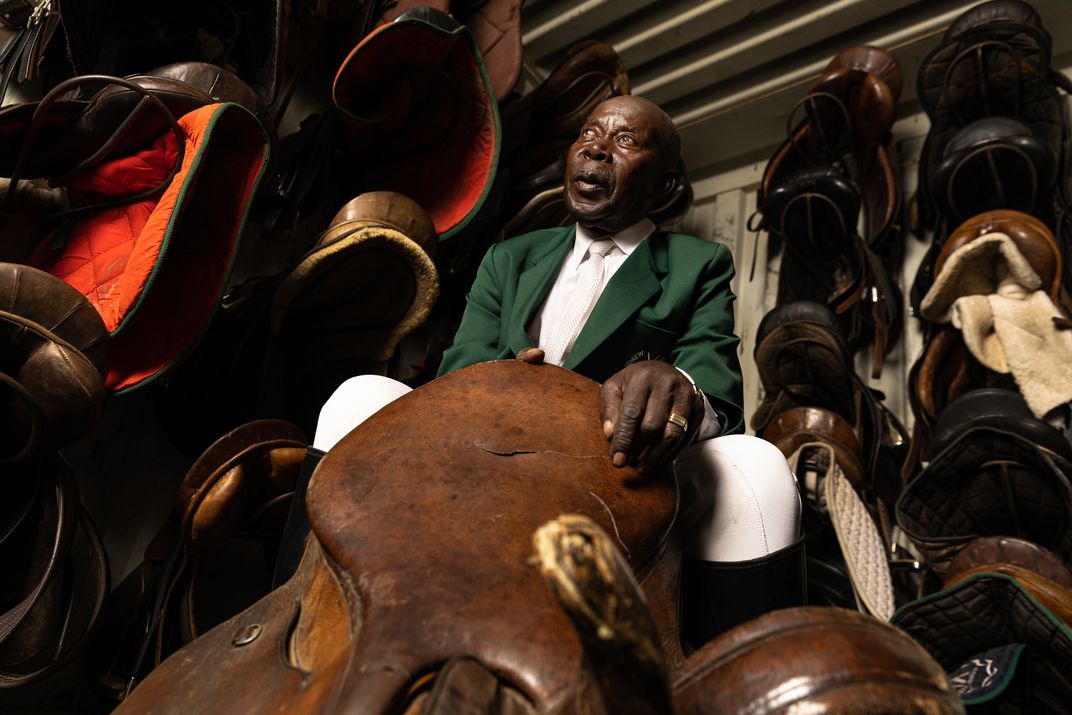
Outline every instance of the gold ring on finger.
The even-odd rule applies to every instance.
[[[675,412],[671,412],[667,420],[668,422],[679,426],[686,431],[688,430],[688,420],[683,416]]]

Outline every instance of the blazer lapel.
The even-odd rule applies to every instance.
[[[510,318],[508,346],[515,354],[533,345],[526,332],[527,328],[539,306],[546,297],[565,258],[574,243],[575,227],[564,228],[559,240],[550,240],[546,249],[542,252],[536,252],[527,258],[526,267],[519,276],[517,292]]]
[[[660,276],[666,273],[665,247],[657,232],[639,245],[615,273],[604,289],[562,367],[573,369],[585,359],[661,288]]]

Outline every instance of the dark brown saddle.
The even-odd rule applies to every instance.
[[[42,449],[57,448],[71,443],[95,427],[102,413],[105,394],[102,377],[109,346],[108,333],[98,313],[82,294],[54,276],[27,266],[0,262],[0,345],[0,413],[4,427],[0,440],[0,464],[18,463],[33,457]]]
[[[290,510],[297,474],[306,452],[306,438],[294,425],[280,420],[261,419],[243,425],[218,438],[190,467],[180,486],[173,515],[147,547],[144,562],[121,582],[109,598],[100,637],[94,643],[91,669],[99,675],[99,690],[118,701],[133,684],[180,647],[242,610],[270,591],[272,571],[284,524]]]
[[[867,492],[892,506],[901,488],[896,466],[902,463],[906,431],[882,403],[882,395],[869,388],[855,373],[851,353],[842,335],[836,316],[822,304],[803,301],[778,306],[769,312],[761,322],[756,337],[755,360],[764,391],[763,399],[753,415],[750,426],[762,435],[779,415],[796,406],[828,409],[850,424],[861,446],[862,484]]]
[[[524,182],[550,165],[561,160],[567,147],[573,143],[589,114],[604,100],[630,93],[630,80],[623,61],[609,44],[588,39],[570,47],[541,84],[522,98],[503,106],[504,158],[517,182]]]
[[[1072,448],[1066,438],[1052,426],[1034,417],[1019,394],[993,387],[969,391],[952,402],[936,420],[927,453],[928,463],[905,488],[897,505],[897,521],[907,535],[914,541],[937,574],[944,575],[957,552],[974,539],[985,536],[1015,536],[1033,541],[1067,560],[1072,554]]]
[[[970,9],[953,22],[939,44],[924,59],[917,78],[918,95],[931,123],[921,156],[919,207],[922,227],[934,230],[934,241],[913,282],[911,300],[916,308],[933,281],[933,263],[950,228],[978,212],[1007,207],[1035,214],[1054,230],[1064,250],[1067,245],[1064,149],[1068,131],[1060,89],[1068,92],[1069,80],[1051,69],[1051,39],[1034,7],[1020,0],[990,0]]]
[[[834,166],[856,187],[864,207],[865,227],[863,237],[871,248],[882,253],[880,248],[895,229],[901,198],[900,180],[895,147],[890,134],[895,117],[896,104],[903,85],[902,71],[895,58],[883,48],[860,46],[844,50],[834,57],[798,106],[804,108],[804,118],[789,129],[789,135],[767,165],[756,201],[766,218],[765,197],[802,169],[825,165]]]
[[[763,227],[780,238],[784,244],[778,294],[779,304],[805,299],[823,303],[844,317],[846,337],[855,348],[872,339],[875,352],[872,373],[879,376],[886,352],[897,339],[901,327],[900,292],[890,276],[899,264],[901,251],[900,230],[897,220],[902,194],[898,161],[891,131],[902,83],[901,69],[892,55],[876,47],[854,47],[838,54],[799,104],[805,115],[794,125],[795,110],[790,116],[788,136],[766,167],[756,200]],[[856,230],[861,211],[864,219],[863,235]]]
[[[1007,117],[986,117],[970,123],[954,135],[944,147],[942,159],[935,167],[931,186],[935,201],[952,224],[964,221],[981,212],[996,209],[1011,209],[1033,214],[1037,212],[1045,214],[1047,204],[1052,201],[1052,193],[1057,171],[1056,157],[1051,148],[1044,145],[1023,122]]]
[[[65,281],[87,297],[111,334],[111,353],[104,379],[106,390],[116,392],[141,387],[173,367],[195,347],[224,291],[252,197],[268,158],[268,140],[255,116],[230,98],[251,102],[256,96],[236,76],[209,65],[190,63],[127,79],[94,75],[80,76],[58,84],[39,102],[8,107],[0,111],[0,172],[10,176],[4,207],[11,210],[21,179],[45,179],[64,190],[71,206],[47,218],[9,244],[26,250],[10,259],[37,267]],[[66,100],[65,92],[101,84],[106,85],[87,100]]]
[[[873,703],[911,688],[940,712],[960,712],[937,667],[910,641],[877,621],[835,611],[792,610],[743,626],[685,660],[676,631],[679,544],[672,531],[678,492],[671,478],[640,480],[632,470],[612,468],[598,419],[597,385],[567,370],[510,361],[475,365],[435,381],[395,401],[350,433],[320,462],[308,489],[308,509],[313,531],[297,574],[279,589],[185,647],[148,676],[120,706],[118,712],[185,712],[207,708],[235,711],[445,713],[478,703],[492,713],[609,712],[710,712],[714,696],[761,704],[773,696],[791,701]],[[832,654],[818,669],[796,659],[742,692],[739,673],[751,667],[776,632],[806,646],[794,652]],[[849,654],[815,645],[832,630],[856,643]],[[859,673],[867,685],[843,678],[831,688],[828,672]],[[789,682],[800,685],[790,696],[783,691]],[[532,408],[537,393],[543,409]]]

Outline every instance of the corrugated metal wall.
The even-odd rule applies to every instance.
[[[681,131],[684,154],[697,199],[681,230],[725,243],[732,249],[738,271],[736,316],[745,381],[746,410],[749,415],[760,398],[760,386],[751,357],[754,333],[763,315],[774,306],[778,258],[768,254],[766,237],[747,231],[747,222],[755,207],[755,194],[766,160],[785,136],[787,115],[834,54],[844,48],[868,43],[890,49],[902,65],[906,82],[894,131],[900,146],[906,198],[915,191],[917,159],[929,124],[916,99],[915,80],[919,65],[954,18],[978,3],[957,0],[534,0],[526,0],[523,15],[527,83],[544,78],[567,47],[584,38],[610,42],[628,66],[633,92],[655,101],[670,113]],[[915,320],[908,319],[905,338],[893,349],[881,380],[871,384],[885,393],[887,405],[907,423],[911,421],[904,388],[907,371],[922,346]],[[1054,67],[1072,66],[1072,3],[1067,0],[1033,0],[1053,39]],[[901,286],[909,286],[926,244],[906,234],[906,258],[901,273]],[[871,356],[865,352],[858,356],[858,372],[866,377]],[[750,276],[754,254],[757,268]]]

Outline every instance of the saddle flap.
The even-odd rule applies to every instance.
[[[969,658],[990,648],[1016,643],[1025,644],[1049,658],[1067,674],[1072,668],[1072,631],[1041,604],[1021,582],[1007,574],[979,573],[944,590],[905,605],[896,612],[891,622],[911,635],[948,671],[952,671]]]

